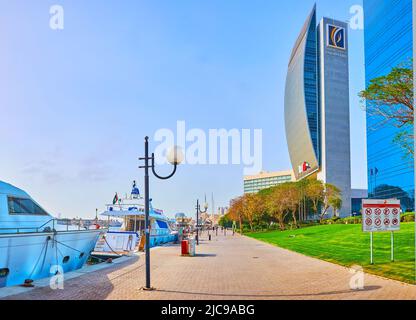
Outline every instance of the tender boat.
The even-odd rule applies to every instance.
[[[92,255],[97,256],[114,257],[138,251],[145,229],[145,213],[143,199],[134,181],[133,186],[130,196],[126,196],[124,199],[120,199],[116,193],[112,204],[106,205],[106,210],[100,215],[110,219],[118,219],[122,221],[122,226],[119,231],[110,229],[106,234],[101,236]],[[150,199],[149,215],[151,228],[150,237],[150,246],[153,247],[177,241],[178,237],[178,232],[172,230],[169,219],[162,210],[153,208],[152,203]]]
[[[101,233],[107,230],[99,229],[93,229],[89,230],[68,224],[60,224],[24,191],[10,184],[0,181],[0,287],[28,284],[36,280],[75,270],[83,267],[92,252]]]

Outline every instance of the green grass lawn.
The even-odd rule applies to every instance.
[[[326,261],[349,267],[356,265],[362,266],[366,272],[410,283],[415,284],[415,228],[414,223],[402,223],[400,232],[395,233],[395,263],[390,262],[390,233],[374,233],[374,265],[370,265],[370,234],[362,232],[362,225],[329,225],[313,227],[283,232],[277,231],[246,234],[250,237],[287,249],[312,257],[318,258]]]

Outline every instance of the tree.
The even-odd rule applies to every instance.
[[[243,196],[243,203],[242,210],[243,216],[248,222],[250,226],[251,231],[255,230],[254,229],[254,222],[260,218],[263,213],[264,209],[264,205],[263,200],[261,196],[257,194],[247,194]]]
[[[318,214],[320,204],[323,202],[324,198],[324,186],[322,182],[318,180],[309,180],[305,187],[305,193],[306,197],[310,200],[315,213]]]
[[[330,204],[332,208],[334,211],[334,212],[338,217],[337,213],[342,207],[343,202],[341,198],[333,198],[330,202]]]
[[[232,200],[230,206],[229,210],[227,216],[228,214],[229,219],[233,221],[239,221],[240,229],[240,234],[244,233],[243,232],[243,204],[244,200],[242,196]]]
[[[322,211],[320,215],[320,222],[322,223],[323,220],[327,214],[329,209],[332,208],[334,209],[334,214],[336,214],[337,210],[341,209],[342,205],[341,191],[335,186],[331,184],[325,184],[324,187],[322,206]]]
[[[285,220],[288,214],[287,206],[287,202],[285,192],[281,186],[273,187],[266,199],[266,207],[269,212],[277,221],[281,230],[285,230]]]
[[[384,76],[378,77],[372,80],[366,90],[362,91],[359,95],[366,106],[365,108],[369,115],[374,116],[378,116],[385,120],[380,124],[390,123],[398,128],[403,129],[396,136],[393,141],[401,146],[405,150],[407,155],[414,155],[413,139],[414,139],[413,131],[408,128],[414,124],[414,109],[413,66],[413,62],[410,58],[407,62],[392,69],[390,73]]]
[[[287,208],[290,212],[292,214],[292,218],[295,226],[296,228],[298,225],[296,214],[298,211],[301,199],[301,191],[297,183],[287,183],[283,185],[282,186],[282,190],[285,192],[286,196],[286,204]]]
[[[233,223],[232,219],[231,221],[229,216],[228,214],[220,218],[218,225],[222,227],[226,227],[228,228],[232,227]]]

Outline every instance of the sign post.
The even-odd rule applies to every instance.
[[[371,265],[375,264],[374,263],[373,254],[373,232],[371,232],[370,235],[370,257]]]
[[[362,224],[363,228],[363,232],[370,233],[370,256],[371,264],[374,264],[373,245],[373,239],[374,233],[381,232],[391,232],[391,261],[394,262],[394,232],[400,231],[400,219],[401,207],[400,200],[376,200],[370,199],[368,200],[363,200],[363,219]]]
[[[392,230],[391,235],[391,260],[393,263],[395,259],[394,256],[394,233]]]

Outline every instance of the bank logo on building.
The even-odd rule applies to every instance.
[[[327,26],[328,28],[328,46],[339,49],[345,49],[346,42],[345,39],[345,28],[340,27],[328,24]]]

